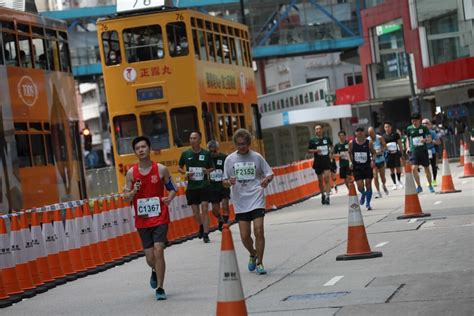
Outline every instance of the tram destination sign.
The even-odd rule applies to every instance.
[[[163,87],[161,86],[158,86],[154,87],[138,89],[136,91],[137,101],[148,101],[152,100],[163,99],[164,96],[163,91]]]
[[[165,0],[117,0],[117,12],[126,12],[139,10],[155,8],[160,7],[165,5]]]

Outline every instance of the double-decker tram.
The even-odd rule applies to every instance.
[[[229,152],[233,151],[232,134],[239,128],[248,128],[258,139],[254,143],[256,149],[261,151],[261,145],[258,120],[254,119],[258,114],[256,90],[250,50],[249,32],[246,26],[191,10],[161,7],[133,12],[120,13],[113,17],[97,21],[97,26],[103,70],[114,147],[114,155],[119,187],[123,185],[126,171],[136,160],[131,143],[134,136],[143,135],[150,137],[152,149],[152,159],[168,166],[173,173],[177,174],[178,161],[182,151],[188,148],[190,132],[197,130],[202,132],[202,147],[210,140],[220,141],[222,151]]]
[[[85,197],[85,190],[81,150],[75,87],[69,59],[67,28],[66,24],[60,21],[41,17],[37,15],[0,7],[0,95],[1,114],[0,123],[0,197],[1,213],[65,201],[76,200]]]

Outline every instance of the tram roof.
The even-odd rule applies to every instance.
[[[4,7],[0,7],[0,20],[7,21],[13,19],[24,23],[28,23],[40,25],[52,28],[56,28],[67,29],[67,25],[65,21],[53,18],[47,17],[34,13],[26,12],[12,9]]]

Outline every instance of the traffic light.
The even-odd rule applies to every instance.
[[[84,149],[88,151],[92,150],[92,135],[89,129],[89,128],[85,127],[82,131],[84,147]]]

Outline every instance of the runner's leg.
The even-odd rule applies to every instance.
[[[201,204],[201,221],[203,226],[204,232],[204,234],[208,234],[209,230],[209,224],[208,207],[208,203],[207,201],[203,201]]]
[[[264,227],[264,217],[261,217],[254,219],[253,224],[255,240],[256,252],[258,260],[258,263],[263,263],[264,250],[265,246]]]
[[[251,257],[252,256],[256,256],[256,250],[254,249],[253,240],[251,236],[251,222],[245,221],[240,221],[238,222],[241,239],[241,240],[244,246],[248,251]]]
[[[155,269],[157,277],[157,288],[163,288],[166,266],[164,256],[164,250],[165,246],[164,243],[159,242],[155,242],[153,247],[152,249],[154,254],[155,260]]]

